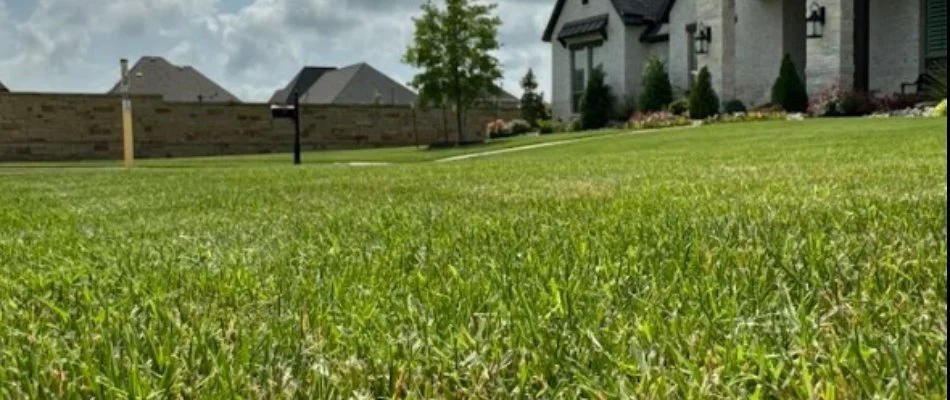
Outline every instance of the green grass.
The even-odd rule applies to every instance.
[[[946,119],[841,120],[720,125],[686,130],[608,137],[567,145],[444,164],[420,163],[367,169],[311,164],[296,168],[280,163],[237,168],[185,168],[33,170],[8,168],[0,171],[0,398],[644,398],[744,398],[767,399],[946,398],[947,177]]]
[[[408,163],[425,162],[462,155],[506,149],[523,146],[592,137],[611,136],[621,132],[610,130],[589,132],[563,133],[535,136],[522,136],[490,140],[483,144],[462,147],[430,150],[423,146],[350,150],[316,151],[302,153],[303,163],[316,163],[320,164],[361,162],[378,163]],[[171,159],[136,159],[136,166],[143,168],[181,168],[204,167],[259,167],[267,165],[275,166],[289,163],[292,159],[292,151],[289,147],[287,153],[209,157],[194,157]],[[56,169],[65,167],[76,168],[85,167],[90,168],[121,167],[121,161],[111,160],[98,160],[77,162],[35,162],[31,163],[17,162],[0,163],[0,173],[6,168],[52,168]]]

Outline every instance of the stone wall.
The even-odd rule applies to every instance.
[[[870,27],[869,72],[869,89],[882,93],[900,93],[901,83],[915,81],[919,74],[923,72],[922,51],[922,8],[919,0],[892,1],[888,0],[869,0]]]
[[[135,134],[135,152],[137,157],[148,158],[289,152],[293,142],[293,123],[287,120],[272,120],[267,104],[233,104],[167,103],[155,96],[138,96],[133,99],[133,126]],[[0,98],[0,161],[68,160],[91,159],[119,159],[122,153],[120,97],[105,95],[43,94],[29,93],[1,93]],[[450,110],[434,109],[417,110],[396,106],[341,106],[307,105],[302,107],[301,135],[303,148],[307,150],[391,147],[430,143],[455,138],[455,119]],[[476,109],[468,113],[464,126],[465,140],[484,138],[484,125],[497,117],[507,120],[520,117],[518,109]]]

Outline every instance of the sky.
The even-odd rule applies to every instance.
[[[105,93],[114,85],[119,75],[119,59],[126,58],[133,64],[140,56],[163,56],[176,65],[191,65],[247,102],[266,101],[276,89],[284,86],[304,65],[341,67],[365,61],[403,84],[410,81],[415,71],[401,62],[401,58],[412,37],[412,17],[420,14],[419,7],[425,0],[0,0],[0,80],[13,91]],[[503,88],[516,95],[522,94],[518,81],[530,67],[534,69],[546,98],[550,90],[550,45],[540,40],[555,0],[497,0],[497,12],[504,22],[499,31],[502,47],[497,55],[504,68]]]

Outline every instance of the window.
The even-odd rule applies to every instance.
[[[925,42],[924,46],[925,52],[925,57],[928,64],[932,64],[940,62],[946,62],[947,56],[947,0],[926,0],[925,17]]]
[[[571,47],[571,109],[572,113],[577,113],[580,109],[580,102],[586,88],[587,81],[594,66],[601,66],[602,49],[600,48],[603,43],[599,41],[572,45]]]

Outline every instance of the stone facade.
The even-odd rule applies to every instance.
[[[607,39],[602,47],[597,50],[599,61],[603,65],[606,75],[606,81],[615,93],[623,93],[627,83],[627,76],[630,72],[625,61],[628,51],[625,45],[628,39],[627,28],[609,0],[592,0],[586,5],[578,1],[567,1],[561,14],[570,18],[562,17],[556,26],[555,32],[559,32],[564,24],[571,21],[605,14],[609,16],[607,28]],[[571,115],[571,97],[572,91],[571,72],[571,51],[568,46],[572,43],[581,42],[592,38],[578,37],[564,44],[556,40],[552,40],[552,74],[554,78],[552,88],[552,107],[554,115],[563,117]]]
[[[267,104],[222,104],[168,103],[156,96],[138,96],[133,99],[133,122],[136,157],[151,158],[289,152],[293,142],[293,123],[286,120],[272,120]],[[122,151],[120,97],[107,95],[77,95],[5,93],[0,95],[0,161],[119,159]],[[305,105],[302,109],[301,135],[303,148],[307,150],[371,148],[425,144],[455,138],[455,120],[450,110],[435,109],[415,110],[407,107],[383,106]],[[507,120],[520,117],[519,109],[479,109],[468,112],[464,126],[465,140],[484,139],[484,127],[489,121],[499,118]]]
[[[867,4],[867,33],[858,32],[858,39],[867,43],[867,86],[871,91],[883,94],[901,92],[901,84],[915,81],[924,70],[924,0],[823,0],[819,2],[827,14],[821,37],[809,38],[806,17],[812,2],[804,0],[675,0],[669,14],[665,31],[669,32],[669,41],[648,44],[639,40],[643,26],[628,26],[624,35],[619,38],[613,27],[605,45],[612,49],[622,44],[625,51],[605,58],[605,69],[623,75],[624,83],[614,88],[620,96],[639,93],[642,65],[650,54],[658,54],[666,59],[674,89],[681,94],[689,87],[692,73],[705,65],[710,71],[714,87],[722,102],[736,98],[752,108],[770,102],[771,88],[777,78],[783,55],[790,54],[812,97],[832,85],[850,87],[856,83],[857,61],[856,48],[865,48],[856,43],[856,15],[863,4]],[[555,56],[553,60],[553,99],[555,115],[562,118],[570,116],[569,108],[557,106],[569,103],[570,93],[563,88],[570,85],[570,60],[560,43],[552,41]],[[612,25],[620,22],[611,5],[613,0],[589,0],[587,5],[568,0],[557,22],[556,33],[563,24],[598,13],[610,12]],[[712,39],[705,54],[697,54],[687,27],[699,23],[711,27]]]

